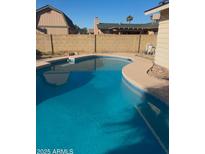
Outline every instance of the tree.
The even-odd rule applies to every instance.
[[[133,17],[130,15],[126,18],[127,22],[129,22],[129,24],[130,24],[134,17]]]
[[[80,33],[80,27],[78,25],[74,25],[75,29],[75,30],[77,34]]]
[[[86,27],[82,28],[78,27],[80,26],[75,25],[75,28],[78,34],[88,34],[88,31]]]
[[[80,29],[80,34],[88,34],[88,31],[86,27]]]

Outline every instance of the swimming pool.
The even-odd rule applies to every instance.
[[[75,64],[69,63],[65,60],[53,63],[51,66],[40,69],[37,70],[36,84],[37,84],[36,130],[36,141],[37,149],[72,149],[74,154],[133,154],[137,153],[144,154],[160,154],[165,153],[136,109],[136,106],[148,103],[150,100],[143,97],[141,92],[131,89],[127,82],[124,79],[122,75],[122,68],[131,62],[129,59],[123,59],[121,58],[93,56],[77,60]]]

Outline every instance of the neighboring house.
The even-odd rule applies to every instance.
[[[99,19],[100,18],[96,17],[94,23],[94,33],[95,35],[102,34],[153,34],[158,32],[158,23],[156,22],[144,24],[131,24],[119,23],[121,24],[115,23],[100,23]],[[151,32],[153,33],[150,33]]]
[[[169,69],[169,1],[165,1],[164,3],[159,3],[161,4],[155,7],[145,11],[145,15],[152,15],[159,12],[160,13],[159,28],[157,39],[156,53],[155,58],[155,64],[156,64],[163,67],[167,69]]]
[[[61,11],[49,5],[46,5],[36,10],[36,26],[37,32],[42,32],[48,34],[72,34],[76,33],[76,31],[73,23],[72,20]]]

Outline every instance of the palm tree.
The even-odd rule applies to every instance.
[[[129,22],[129,25],[130,23],[133,19],[133,18],[135,18],[130,15],[126,18],[127,22]]]

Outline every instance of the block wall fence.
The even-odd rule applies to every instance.
[[[149,43],[153,44],[156,48],[157,36],[155,35],[114,35],[110,34],[104,35],[52,35],[36,33],[36,49],[43,53],[49,54],[56,53],[74,52],[83,53],[114,53],[112,52],[118,53],[123,52],[136,53],[140,53],[146,50],[146,47],[148,43]]]

